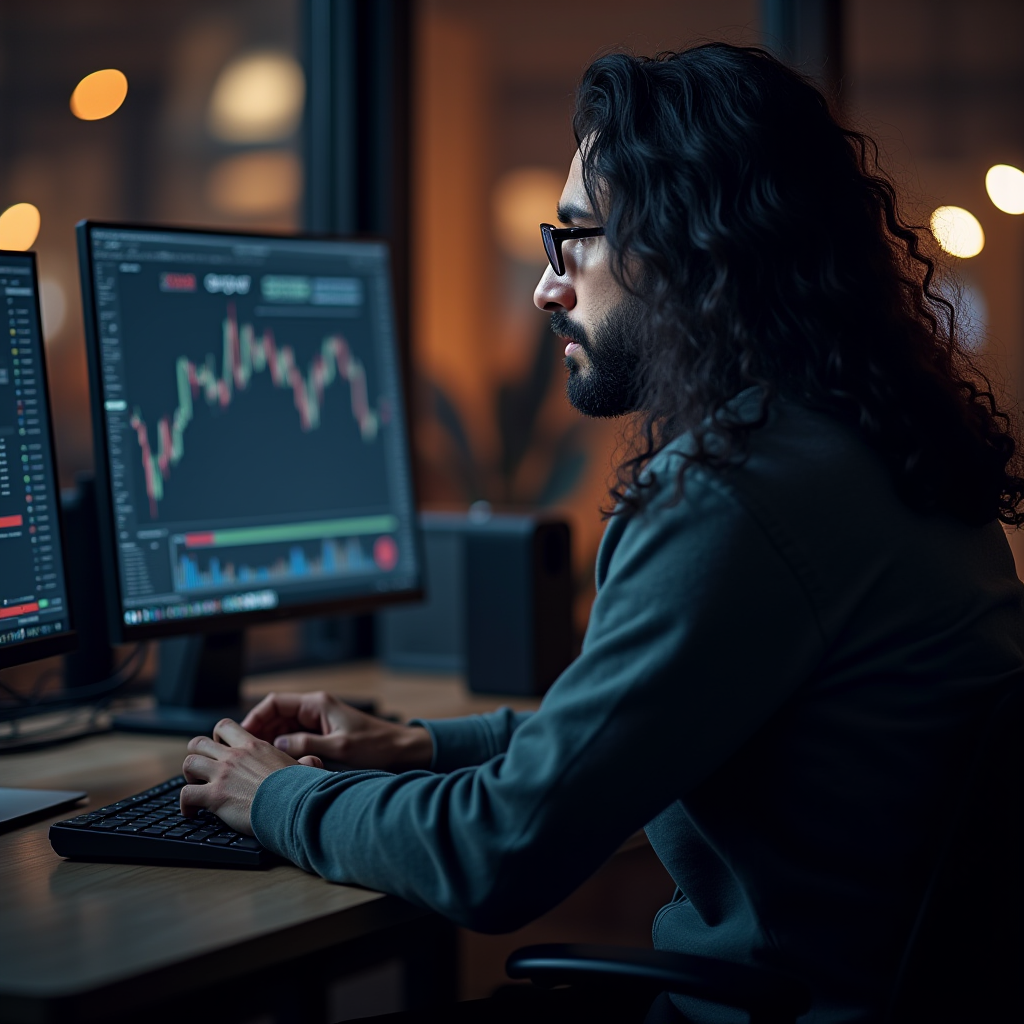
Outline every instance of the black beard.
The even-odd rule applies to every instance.
[[[564,359],[569,373],[566,383],[566,396],[572,406],[585,415],[592,417],[612,418],[636,411],[639,399],[639,344],[645,310],[643,303],[633,296],[628,296],[594,329],[592,341],[583,327],[561,309],[551,315],[551,329],[555,333],[579,344],[589,359],[589,368],[584,370],[569,356]]]

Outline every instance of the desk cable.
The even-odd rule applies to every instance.
[[[121,691],[135,681],[146,662],[150,643],[139,643],[130,653],[120,667],[106,679],[61,694],[39,695],[42,685],[59,671],[51,668],[42,673],[26,696],[0,680],[0,690],[9,695],[10,699],[0,702],[0,753],[24,752],[108,731],[110,727],[99,723],[99,715]],[[26,718],[60,711],[69,712],[55,722],[47,721],[41,729],[24,728],[23,723]],[[75,726],[84,717],[84,726]]]

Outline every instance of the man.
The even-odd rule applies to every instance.
[[[930,861],[929,846],[975,730],[1004,691],[1024,680],[1022,593],[1000,523],[1021,524],[1022,481],[1008,425],[958,345],[952,311],[931,289],[933,266],[897,213],[894,190],[870,163],[867,139],[838,125],[815,89],[762,51],[714,44],[650,60],[617,54],[596,60],[581,82],[574,125],[579,146],[558,209],[565,228],[542,228],[550,261],[534,297],[566,344],[569,399],[589,416],[634,413],[633,452],[619,468],[611,517],[597,562],[598,592],[581,656],[555,683],[536,714],[496,714],[399,726],[368,718],[323,695],[269,697],[245,719],[190,742],[182,807],[207,807],[310,871],[401,895],[479,931],[513,930],[562,900],[640,826],[680,888],[654,922],[655,946],[779,968],[809,984],[814,1022],[872,1021],[888,998]],[[721,1010],[674,996],[675,1007],[693,1021],[734,1020]],[[333,774],[320,769],[321,755],[367,770]]]

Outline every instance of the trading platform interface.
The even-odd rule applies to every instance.
[[[57,504],[59,500],[50,430],[33,257],[0,251],[0,289],[4,313],[4,336],[0,351],[0,649],[62,633],[69,629],[66,585],[64,577]]]
[[[284,239],[88,226],[88,239],[110,494],[115,525],[123,623],[128,626],[275,608],[415,589],[419,586],[412,491],[395,339],[387,247],[382,243]]]

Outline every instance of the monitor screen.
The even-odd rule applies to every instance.
[[[34,255],[26,253],[0,252],[0,293],[3,297],[4,340],[0,348],[0,667],[59,653],[73,646],[60,524],[60,504],[49,411]]]
[[[419,591],[420,573],[410,461],[395,330],[388,248],[384,242],[265,237],[84,223],[79,227],[100,478],[109,555],[116,566],[116,613],[123,639],[208,628],[234,628],[236,623],[388,601]]]

